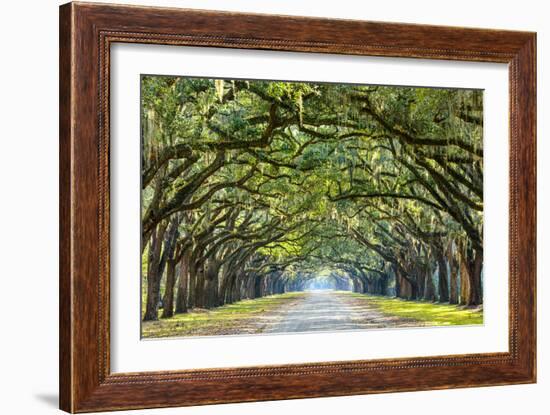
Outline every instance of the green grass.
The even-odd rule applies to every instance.
[[[142,337],[147,338],[171,337],[180,336],[200,336],[238,334],[253,334],[262,332],[262,326],[257,323],[263,318],[277,318],[277,314],[291,306],[292,303],[308,294],[304,292],[293,292],[249,300],[244,300],[210,310],[198,309],[166,319],[160,318],[162,310],[159,311],[159,321],[142,323]],[[412,324],[417,320],[419,326],[477,325],[483,323],[483,311],[479,309],[466,308],[461,306],[434,303],[422,301],[414,301],[342,291],[337,293],[351,297],[360,304],[362,301],[366,307],[373,307],[385,315],[411,319]]]
[[[483,311],[480,309],[466,308],[461,306],[420,301],[415,301],[379,296],[352,293],[351,295],[357,298],[361,298],[378,308],[384,314],[408,318],[430,323],[430,325],[472,325],[483,324]]]
[[[237,331],[241,333],[254,333],[259,331],[259,327],[254,324],[256,316],[272,311],[284,306],[293,300],[305,296],[304,292],[292,292],[249,300],[244,300],[209,310],[192,310],[187,313],[174,315],[174,317],[167,319],[161,319],[162,310],[159,311],[159,321],[142,323],[142,337],[147,338],[178,336],[198,336],[228,334],[233,334]]]

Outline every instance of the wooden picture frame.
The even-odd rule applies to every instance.
[[[536,37],[535,33],[431,26],[174,9],[78,3],[70,3],[60,7],[60,408],[69,412],[83,412],[329,396],[527,383],[536,381],[536,170]],[[202,46],[358,55],[507,63],[509,67],[510,141],[509,352],[429,357],[299,364],[276,366],[135,373],[110,373],[109,301],[109,78],[110,46],[116,42],[150,44]]]

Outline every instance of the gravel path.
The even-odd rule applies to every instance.
[[[373,306],[369,305],[367,301],[353,297],[346,292],[339,292],[328,290],[319,290],[317,291],[307,291],[303,297],[293,303],[285,310],[270,318],[266,315],[259,323],[259,331],[263,333],[277,333],[342,330],[352,330],[391,327],[417,327],[425,324],[415,320],[382,314]]]

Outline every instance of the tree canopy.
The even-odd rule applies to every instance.
[[[157,319],[158,303],[162,304],[165,318],[193,307],[213,307],[238,300],[302,288],[321,274],[339,288],[349,284],[354,291],[472,305],[482,303],[483,223],[483,93],[479,90],[189,78],[165,76],[143,76],[141,80],[142,188],[142,214],[143,266],[147,291],[145,319]]]

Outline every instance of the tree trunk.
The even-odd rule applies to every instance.
[[[395,297],[399,298],[402,297],[402,289],[400,272],[395,268],[394,270],[395,290]]]
[[[388,294],[388,276],[386,275],[382,275],[384,276],[380,276],[378,281],[379,289],[379,294],[385,296],[389,295]]]
[[[256,278],[256,273],[252,273],[245,276],[247,277],[244,280],[245,282],[246,298],[250,299],[254,299],[254,295],[255,283],[254,282]]]
[[[409,280],[408,280],[402,275],[400,275],[401,281],[400,283],[401,291],[402,298],[408,299],[412,299],[413,297],[413,289],[412,285]],[[417,294],[417,293],[416,289],[414,293],[415,299]]]
[[[212,258],[207,260],[205,264],[205,272],[204,270],[205,279],[204,308],[210,308],[217,307],[220,302],[218,298],[218,287],[219,281],[218,276],[219,272],[220,264],[216,259]]]
[[[413,271],[417,277],[416,279],[418,284],[418,298],[422,299],[426,299],[426,288],[427,280],[429,277],[429,267],[428,267],[418,265],[413,268]]]
[[[221,296],[223,296],[223,301],[226,305],[232,303],[232,292],[234,281],[234,274],[229,270],[229,266],[224,272],[223,281],[221,289]]]
[[[419,288],[417,284],[409,281],[406,281],[409,283],[410,289],[410,294],[409,299],[413,300],[417,300],[418,298],[418,294]]]
[[[189,267],[189,253],[184,253],[179,265],[179,270],[178,287],[176,297],[175,311],[177,314],[182,313],[186,313],[188,309],[187,298],[188,293]]]
[[[459,292],[458,275],[459,267],[458,262],[454,253],[453,252],[453,247],[454,243],[450,244],[447,252],[447,256],[449,264],[450,270],[450,283],[449,304],[458,304],[459,300]]]
[[[465,253],[461,257],[461,283],[464,287],[461,287],[461,304],[470,306],[474,306],[482,304],[482,296],[481,275],[483,264],[483,251],[467,248]]]
[[[466,263],[461,257],[460,262],[460,299],[459,304],[463,305],[467,305],[471,299],[469,299],[470,293],[469,272],[468,272]]]
[[[200,308],[205,308],[205,300],[204,295],[205,287],[204,270],[202,266],[198,267],[200,268],[194,270],[196,271],[191,274],[194,276],[195,286],[195,307]]]
[[[188,281],[187,292],[188,290],[187,297],[187,309],[191,309],[195,307],[195,302],[196,282],[194,274],[191,271],[191,265],[190,263],[188,270]]]
[[[143,317],[143,321],[154,321],[158,320],[158,308],[160,300],[160,282],[161,278],[160,269],[160,261],[162,241],[166,228],[166,223],[164,222],[152,232],[149,250],[147,276],[147,286],[146,309]]]
[[[473,262],[470,266],[470,273],[469,271],[470,279],[470,301],[468,305],[472,305],[473,306],[482,304],[483,300],[482,288],[481,281],[481,275],[483,263],[483,252],[476,250],[474,255]]]
[[[424,298],[425,300],[434,302],[436,299],[435,291],[435,287],[433,281],[432,270],[428,267],[427,272],[427,273],[425,277],[425,281]]]
[[[353,289],[351,290],[355,293],[360,293],[361,291],[359,284],[358,278],[354,277],[352,279]]]
[[[257,276],[255,281],[254,294],[254,298],[259,298],[263,296],[263,286],[264,278],[261,276]]]
[[[438,272],[438,276],[439,300],[440,303],[449,301],[449,288],[448,279],[447,264],[443,252],[437,252]]]
[[[165,291],[163,299],[163,309],[162,318],[169,318],[173,316],[174,312],[174,292],[176,268],[176,263],[174,258],[170,258],[167,263],[167,274]]]

